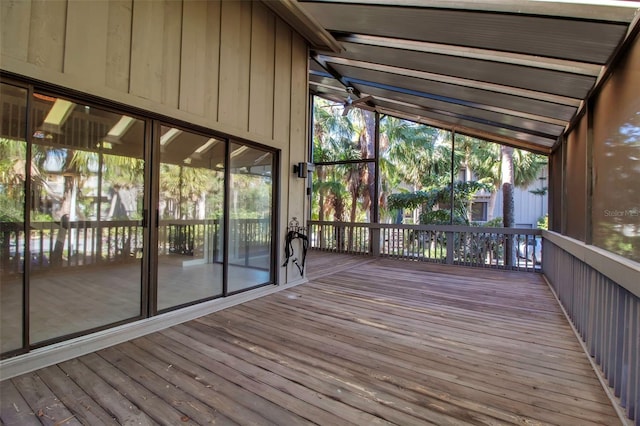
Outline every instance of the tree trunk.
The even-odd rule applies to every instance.
[[[357,192],[352,191],[351,195],[352,199],[350,210],[350,221],[348,237],[348,250],[351,251],[354,249],[354,223],[356,222],[357,206]]]
[[[370,223],[379,220],[375,218],[373,206],[376,199],[375,188],[375,179],[378,179],[375,175],[375,163],[367,163],[365,182],[362,183],[366,185],[367,190],[365,191],[364,210]],[[375,157],[375,134],[376,122],[374,113],[362,111],[364,117],[365,129],[364,135],[366,135],[365,141],[361,141],[362,146],[365,147],[362,158],[371,158]]]
[[[325,213],[324,215],[325,205],[324,207],[325,201],[324,196],[322,191],[319,191],[318,208],[318,220],[320,221],[324,221],[324,219]]]
[[[470,161],[471,151],[470,146],[465,146],[465,157],[464,161],[465,173],[465,182],[470,182],[472,179],[472,173],[470,166],[469,167]],[[467,222],[471,224],[473,217],[473,199],[468,199],[466,208],[467,218]]]
[[[514,195],[513,191],[514,187],[513,147],[501,146],[501,153],[502,188],[503,192],[503,227],[510,228],[515,226],[514,199]],[[512,266],[516,264],[515,251],[513,236],[507,235],[505,238],[505,256],[504,260],[506,266]]]
[[[495,218],[495,214],[494,213],[496,204],[497,196],[497,190],[495,187],[491,193],[490,192],[490,197],[488,202],[487,221],[491,221]]]

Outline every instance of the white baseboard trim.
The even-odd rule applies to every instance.
[[[206,315],[271,294],[308,282],[305,277],[285,284],[262,287],[225,298],[221,298],[180,309],[156,316],[65,341],[34,350],[28,353],[0,361],[0,381],[100,350],[121,343]]]

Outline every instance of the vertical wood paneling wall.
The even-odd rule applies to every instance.
[[[306,201],[304,180],[293,177],[290,165],[307,159],[307,46],[304,40],[260,2],[208,0],[93,0],[1,0],[0,5],[0,68],[6,71],[58,85],[165,115],[234,136],[281,149],[280,216],[282,235],[290,217],[305,218]]]
[[[190,116],[199,124],[228,133],[233,128],[233,135],[265,143],[271,142],[282,148],[289,147],[289,127],[305,128],[304,112],[297,108],[302,105],[306,108],[306,43],[260,2],[207,0],[99,0],[90,2],[79,0],[3,0],[0,4],[2,69],[32,77],[48,76],[47,81],[82,91],[94,89],[89,93],[142,107],[148,106],[150,100],[163,114],[179,113],[181,119]]]

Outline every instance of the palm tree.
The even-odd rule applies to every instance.
[[[539,178],[540,172],[547,163],[547,157],[522,150],[504,146],[491,142],[465,135],[458,134],[455,141],[456,155],[456,168],[464,166],[467,170],[471,170],[476,177],[478,181],[491,185],[494,189],[490,195],[488,210],[488,220],[492,220],[498,190],[503,188],[505,183],[511,184],[510,188],[516,187],[525,188]],[[513,197],[503,193],[503,197],[507,200],[507,204],[512,203]],[[513,213],[503,212],[503,219]],[[512,179],[507,178],[510,173]]]
[[[24,222],[24,185],[26,174],[26,143],[23,141],[4,138],[0,138],[0,222],[5,221],[11,221]]]
[[[387,115],[381,122],[380,163],[381,174],[383,175],[383,193],[380,197],[381,202],[386,206],[388,197],[393,190],[403,192],[402,185],[408,185],[408,191],[414,191],[444,185],[449,181],[451,148],[446,134],[432,127]]]
[[[314,107],[313,159],[315,163],[353,159],[358,158],[358,154],[351,142],[351,136],[353,132],[353,124],[346,116],[342,116],[342,112],[339,105],[320,98],[316,97]],[[334,220],[343,221],[342,217],[344,205],[341,182],[335,180],[334,166],[318,166],[313,176],[314,180],[313,185],[318,196],[317,208],[318,214],[318,220],[323,221],[332,209],[334,210]]]
[[[409,183],[419,187],[426,187],[436,183],[441,175],[449,173],[450,155],[450,147],[443,138],[438,129],[421,124],[398,118],[387,116],[381,123],[381,157],[386,159],[395,166],[398,181]]]

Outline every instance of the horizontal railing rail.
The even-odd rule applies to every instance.
[[[23,273],[24,269],[25,259],[28,258],[30,270],[34,272],[55,267],[76,267],[132,261],[141,259],[144,246],[144,228],[141,221],[130,220],[110,221],[79,220],[79,221],[45,222],[30,222],[29,227],[29,235],[25,236],[24,223],[14,222],[0,222],[0,275]],[[222,243],[221,220],[160,220],[158,228],[158,255],[208,256],[215,260],[221,261]],[[229,253],[235,263],[249,264],[251,256],[268,254],[271,242],[271,219],[231,219],[229,223]],[[28,255],[26,252],[26,237],[29,241]]]
[[[29,235],[25,237],[23,223],[0,223],[0,243],[2,250],[0,261],[3,275],[24,272],[24,260],[28,258],[30,269],[35,272],[43,269],[55,267],[73,267],[134,260],[142,257],[143,237],[143,228],[140,221],[131,220],[109,221],[81,221],[45,222],[33,222],[29,224]],[[26,244],[25,238],[29,239],[28,255],[26,253]]]
[[[636,425],[640,425],[638,410],[640,402],[640,279],[640,267],[625,259],[618,259],[613,255],[602,250],[551,232],[545,232],[545,255],[543,265],[543,272],[583,341],[594,363],[598,365],[613,395],[619,399],[619,403],[629,419],[634,420]]]
[[[542,244],[541,229],[475,227],[451,225],[418,225],[354,223],[319,221],[309,221],[310,248],[341,253],[368,255],[410,260],[515,270],[539,271],[542,259]]]

